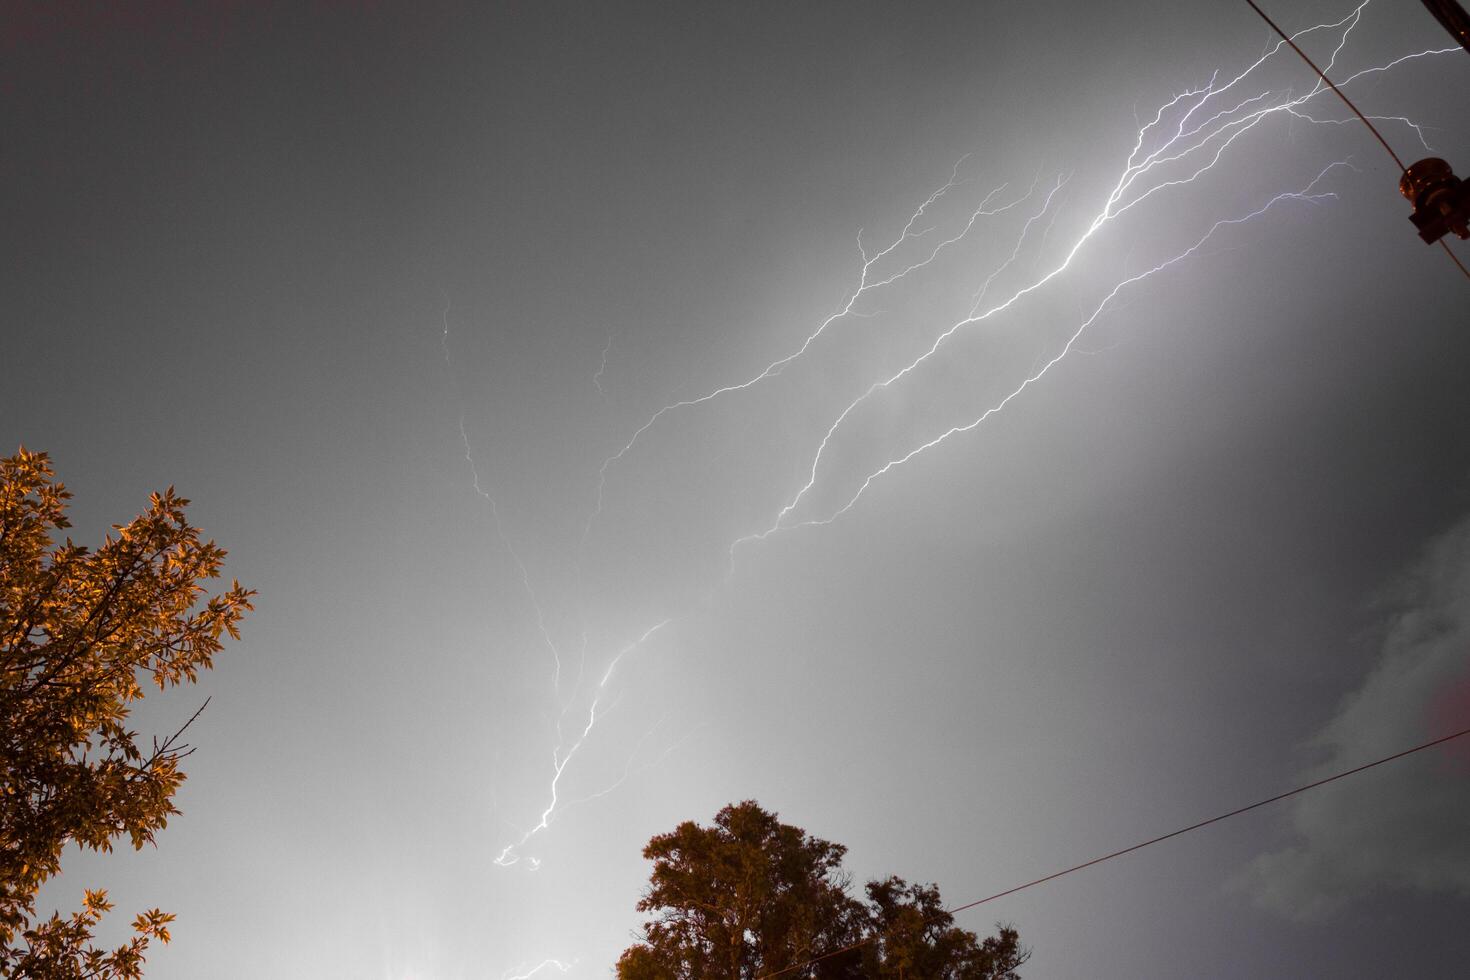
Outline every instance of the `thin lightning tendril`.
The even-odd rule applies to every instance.
[[[610,352],[613,345],[613,334],[609,333],[606,344],[602,351],[600,364],[597,370],[592,377],[592,381],[597,390],[601,395],[606,393],[601,383],[600,379],[606,369],[609,352]]]
[[[544,609],[532,584],[527,567],[505,531],[495,497],[482,483],[481,475],[473,453],[467,430],[465,413],[460,402],[449,343],[449,315],[451,307],[446,295],[442,318],[443,328],[441,343],[449,379],[451,395],[458,407],[458,428],[464,452],[464,459],[470,471],[473,491],[488,503],[496,536],[511,558],[520,578],[524,590],[533,608],[539,632],[553,660],[553,689],[559,698],[562,665],[560,652],[547,627]]]
[[[863,260],[857,285],[840,309],[823,320],[795,351],[769,364],[757,374],[744,382],[724,386],[697,397],[668,404],[659,409],[635,431],[622,448],[602,462],[598,472],[596,502],[583,530],[584,547],[594,522],[602,512],[608,469],[626,456],[646,432],[668,413],[709,402],[723,395],[748,389],[762,381],[780,374],[785,367],[805,354],[830,325],[854,313],[855,304],[869,291],[892,283],[931,262],[943,249],[965,237],[980,217],[999,214],[1019,204],[1019,200],[992,211],[985,210],[989,201],[1004,189],[1005,185],[991,192],[971,216],[962,234],[942,242],[932,250],[928,257],[881,281],[869,282],[873,266],[892,253],[907,241],[923,237],[930,229],[919,232],[913,230],[915,223],[926,214],[927,210],[954,188],[967,181],[958,179],[958,169],[968,156],[957,161],[948,180],[931,194],[910,216],[897,238],[876,253],[869,255],[862,243],[862,231],[858,232],[858,248]]]
[[[563,753],[560,739],[552,751],[553,773],[549,788],[550,799],[536,824],[524,832],[518,840],[505,846],[494,860],[495,864],[505,867],[517,863],[520,859],[518,852],[531,838],[549,827],[559,806],[559,783],[567,767],[595,727],[598,717],[598,711],[609,682],[623,658],[643,645],[657,633],[672,622],[672,618],[666,618],[645,631],[641,636],[621,649],[608,665],[594,691],[586,723],[577,739]]]
[[[547,968],[553,968],[564,974],[568,973],[576,963],[575,959],[570,963],[564,963],[559,960],[549,958],[542,961],[524,972],[508,971],[502,975],[501,980],[528,980]]]
[[[686,732],[664,747],[658,754],[648,761],[637,766],[633,765],[645,744],[652,738],[668,719],[668,715],[663,715],[638,741],[629,755],[621,775],[602,789],[578,798],[565,799],[562,803],[563,809],[584,804],[609,795],[617,790],[635,775],[656,768],[671,755],[683,746],[700,726]]]

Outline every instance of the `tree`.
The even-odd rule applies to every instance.
[[[626,979],[752,977],[805,960],[857,939],[862,923],[861,906],[850,898],[840,866],[845,847],[808,836],[799,828],[783,824],[751,801],[723,808],[709,829],[688,820],[669,834],[653,837],[642,853],[654,863],[650,889],[637,907],[658,914],[644,926],[644,942],[627,950],[619,962],[618,975]]]
[[[650,886],[636,908],[654,915],[641,929],[640,941],[623,952],[616,969],[620,980],[751,980],[780,971],[785,978],[905,978],[909,980],[1014,980],[1030,952],[1019,945],[1017,931],[1006,926],[980,944],[974,934],[955,926],[935,886],[911,885],[896,876],[866,884],[867,902],[853,898],[841,862],[847,848],[809,835],[749,800],[722,808],[709,828],[687,820],[671,833],[653,837],[642,853],[654,863]]]
[[[204,580],[217,578],[226,554],[185,520],[186,501],[170,489],[152,495],[147,512],[115,530],[95,552],[72,543],[53,544],[52,532],[70,526],[64,511],[70,495],[54,475],[48,456],[24,450],[0,461],[0,779],[0,975],[45,978],[137,978],[150,940],[168,941],[171,916],[155,908],[136,917],[134,939],[111,951],[92,944],[92,928],[111,907],[103,891],[87,891],[80,912],[36,922],[35,896],[41,885],[60,871],[60,857],[68,843],[105,852],[122,836],[139,850],[178,812],[171,799],[185,777],[179,762],[193,750],[180,741],[184,728],[143,750],[127,724],[131,704],[144,696],[143,680],[161,689],[195,681],[221,649],[224,634],[238,639],[237,626],[255,594],[238,584],[205,600]]]
[[[863,960],[862,976],[876,978],[949,978],[1015,980],[1019,977],[1017,970],[1029,957],[1029,951],[1019,945],[1018,931],[1008,926],[998,926],[999,934],[977,943],[975,934],[954,925],[954,917],[945,910],[937,886],[910,884],[892,875],[881,881],[871,881],[866,885],[870,915],[869,935],[872,940],[862,948]]]

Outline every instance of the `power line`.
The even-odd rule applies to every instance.
[[[1407,171],[1407,167],[1380,132],[1355,105],[1302,50],[1257,4],[1254,0],[1245,0],[1251,7],[1306,63],[1318,76],[1357,116],[1372,133],[1394,161],[1402,173]]]
[[[1461,261],[1444,239],[1440,239],[1439,243],[1450,258],[1466,277],[1470,279],[1470,270]]]
[[[1109,853],[947,910],[925,920],[927,924],[1042,884],[1121,856],[1291,797],[1470,734],[1470,727],[1306,784],[1279,794]],[[793,971],[804,969],[824,960],[859,949],[874,942],[879,936],[870,936],[862,940],[830,951],[801,963],[762,975],[756,980],[771,980]]]
[[[1348,107],[1365,125],[1387,152],[1402,173],[1408,175],[1408,168],[1381,133],[1373,124],[1292,39],[1270,18],[1254,0],[1245,0],[1249,5],[1292,49]],[[1446,242],[1441,238],[1439,243],[1447,255],[1467,278],[1470,278],[1470,272]]]

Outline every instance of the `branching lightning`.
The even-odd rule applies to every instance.
[[[1280,195],[1263,207],[1243,217],[1218,222],[1192,247],[1158,266],[1120,282],[1056,355],[995,405],[968,424],[956,426],[869,473],[851,498],[828,517],[785,523],[817,483],[820,466],[835,434],[856,408],[872,396],[904,379],[935,355],[958,332],[1005,311],[1065,272],[1085,245],[1101,228],[1162,190],[1190,184],[1212,169],[1235,141],[1274,114],[1285,113],[1317,123],[1297,108],[1328,89],[1319,82],[1305,95],[1266,103],[1269,93],[1259,94],[1222,109],[1190,127],[1191,120],[1215,99],[1239,85],[1286,44],[1279,41],[1250,68],[1218,88],[1214,79],[1205,88],[1186,91],[1163,105],[1139,132],[1121,173],[1103,205],[1060,262],[1045,274],[979,313],[979,299],[969,315],[946,328],[926,351],[890,376],[876,382],[838,414],[816,448],[805,482],[765,529],[737,538],[729,548],[732,569],[736,548],[788,528],[829,524],[852,508],[873,481],[953,435],[971,431],[998,412],[1067,355],[1081,335],[1119,290],[1165,269],[1196,252],[1219,228],[1248,221],[1284,199],[1319,200],[1328,195],[1310,195],[1310,190]],[[1308,28],[1295,37],[1334,27],[1344,28],[1327,66],[1330,71],[1369,0],[1365,0],[1354,12],[1336,23]],[[1208,157],[1185,177],[1146,183],[1146,178],[1164,165],[1186,161],[1199,151]],[[1149,154],[1142,149],[1151,132],[1164,129],[1168,111],[1185,106],[1167,139]],[[1460,50],[1449,48],[1416,53],[1348,76],[1340,86],[1414,58]],[[978,292],[983,297],[997,273],[992,273]],[[1404,119],[1417,133],[1423,134],[1418,126]]]
[[[1305,188],[1299,191],[1282,193],[1255,210],[1241,217],[1219,220],[1195,243],[1173,257],[1145,271],[1123,279],[1112,288],[1089,316],[1081,322],[1056,355],[1046,361],[995,404],[969,423],[955,426],[898,457],[889,461],[866,477],[855,493],[828,518],[805,520],[791,527],[819,526],[832,523],[852,508],[874,480],[954,435],[971,431],[999,412],[1034,383],[1038,381],[1069,354],[1083,334],[1123,289],[1150,277],[1196,254],[1221,228],[1242,224],[1265,213],[1279,203],[1289,200],[1319,202],[1337,198],[1335,193],[1312,194],[1312,190],[1331,170],[1347,163],[1334,163],[1329,165]],[[774,525],[768,531],[736,540],[736,544],[765,537],[778,528]],[[780,516],[789,512],[790,504]]]
[[[1331,164],[1305,189],[1280,194],[1247,215],[1217,221],[1193,245],[1164,261],[1117,282],[1056,353],[1023,378],[1007,395],[968,423],[956,425],[878,467],[861,480],[855,493],[828,516],[790,520],[820,480],[823,461],[835,436],[857,407],[878,393],[901,382],[941,352],[955,334],[1006,312],[1066,273],[1087,244],[1103,229],[1157,194],[1190,185],[1212,170],[1237,141],[1273,116],[1287,115],[1315,124],[1337,124],[1339,120],[1319,119],[1301,108],[1326,90],[1319,82],[1303,95],[1272,99],[1270,91],[1225,100],[1286,45],[1278,40],[1245,70],[1220,85],[1217,74],[1203,87],[1188,89],[1160,105],[1151,118],[1138,129],[1121,171],[1093,218],[1047,271],[985,307],[994,283],[1020,259],[1034,223],[1049,215],[1047,232],[1056,218],[1052,201],[1064,182],[1059,178],[1024,223],[1010,253],[976,288],[970,313],[941,331],[927,349],[900,369],[876,381],[837,414],[820,441],[806,470],[807,478],[765,529],[735,539],[729,547],[732,564],[736,548],[783,530],[828,524],[850,511],[874,481],[952,436],[971,431],[1005,408],[1074,350],[1077,341],[1120,292],[1193,256],[1222,229],[1242,224],[1289,200],[1319,202],[1336,195],[1312,192],[1324,176],[1342,163]],[[669,414],[748,389],[778,374],[803,355],[840,319],[865,315],[858,301],[929,266],[943,251],[969,237],[981,219],[1010,211],[1035,196],[1037,178],[1025,193],[996,205],[1008,185],[1002,184],[985,194],[958,230],[883,273],[876,271],[880,264],[931,235],[935,226],[918,227],[950,192],[975,179],[960,176],[962,157],[947,179],[918,205],[894,238],[877,251],[870,251],[857,236],[861,261],[856,284],[839,309],[818,324],[792,352],[773,361],[747,379],[665,405],[652,413],[598,469],[596,503],[584,526],[583,543],[604,506],[608,471],[625,458],[652,428]],[[515,864],[520,847],[550,824],[561,802],[559,786],[563,772],[594,729],[613,665],[668,622],[667,618],[617,655],[597,687],[582,731],[565,751],[560,736],[554,748],[550,800],[537,823],[501,851],[497,864]],[[1343,19],[1298,31],[1296,39],[1320,31],[1340,30],[1327,65],[1334,68],[1369,0],[1365,0]],[[498,525],[497,529],[518,567],[560,679],[561,661],[523,566]],[[1414,53],[1347,75],[1342,85],[1415,59],[1459,50],[1447,48]],[[493,497],[482,487],[462,424],[461,431],[477,492],[494,507]],[[1405,117],[1380,117],[1404,123],[1422,139],[1422,129]],[[1164,177],[1175,163],[1186,167],[1185,175]],[[602,372],[611,343],[610,337],[594,382]]]
[[[564,752],[561,741],[552,749],[552,774],[549,790],[550,798],[537,823],[523,832],[519,839],[505,846],[495,859],[496,864],[504,867],[516,864],[520,859],[519,851],[533,837],[549,827],[560,805],[559,783],[568,765],[596,726],[598,711],[609,682],[624,657],[641,647],[657,633],[673,621],[667,617],[651,627],[635,640],[621,648],[609,664],[595,688],[585,724],[575,741]]]
[[[1012,374],[985,407],[929,436],[917,436],[837,492],[831,491],[834,444],[852,430],[857,409],[900,387],[915,388],[924,365],[953,354],[955,338],[1004,316],[1021,316],[1034,299],[1074,270],[1086,250],[1112,228],[1130,228],[1165,209],[1157,203],[1195,188],[1241,142],[1273,119],[1337,127],[1349,122],[1314,111],[1313,104],[1328,88],[1319,81],[1301,95],[1262,88],[1260,70],[1287,46],[1278,39],[1244,70],[1222,82],[1220,72],[1165,101],[1135,125],[1130,148],[1105,193],[1077,221],[1069,240],[1048,244],[1068,223],[1058,223],[1061,193],[1072,177],[1033,177],[1024,191],[1002,182],[983,193],[958,190],[979,180],[962,172],[969,158],[957,160],[946,179],[922,200],[887,243],[873,250],[857,232],[858,273],[840,305],[787,353],[739,381],[668,403],[649,414],[597,468],[594,504],[581,528],[580,550],[586,554],[594,526],[607,505],[610,474],[676,414],[755,388],[816,351],[820,340],[846,319],[872,316],[883,291],[936,269],[939,256],[973,240],[990,219],[1016,212],[996,223],[1014,229],[985,268],[975,269],[961,305],[934,324],[915,324],[917,356],[859,379],[857,396],[835,411],[799,467],[796,487],[762,528],[729,541],[727,582],[733,574],[737,550],[786,530],[829,525],[851,512],[875,482],[954,437],[975,431],[1039,383],[1074,352],[1086,332],[1144,282],[1230,243],[1231,231],[1290,205],[1317,205],[1338,197],[1321,186],[1347,162],[1330,162],[1306,184],[1177,233],[1186,244],[1157,262],[1154,257],[1108,279],[1061,324],[1049,323],[1052,339],[1031,365]],[[594,686],[582,682],[592,674],[585,628],[570,694],[562,691],[563,660],[526,566],[504,530],[495,498],[480,473],[461,408],[458,426],[475,493],[488,504],[497,537],[515,566],[552,662],[557,724],[543,808],[534,824],[517,832],[493,860],[501,868],[521,864],[534,870],[541,862],[525,851],[533,838],[549,829],[564,808],[601,798],[626,783],[645,745],[664,724],[663,718],[638,740],[619,777],[587,796],[568,797],[562,780],[620,694],[609,685],[624,658],[641,649],[678,617],[666,616],[615,652]],[[1371,0],[1362,0],[1345,18],[1300,30],[1293,39],[1321,33],[1332,44],[1325,70],[1334,74]],[[1415,52],[1344,75],[1339,88],[1419,59],[1460,51],[1452,47]],[[567,973],[573,964],[546,958],[528,971],[508,973],[502,980],[525,980],[548,968]],[[1405,127],[1428,149],[1424,128],[1406,116],[1376,115],[1369,118]],[[453,396],[459,402],[449,344],[449,306],[446,299],[442,343]],[[600,394],[614,338],[610,333],[591,381]],[[821,492],[837,503],[821,509],[812,500]],[[572,736],[563,738],[562,723],[576,713]],[[676,746],[667,746],[639,771],[664,759]],[[1181,212],[1172,204],[1164,216]]]
[[[906,242],[924,237],[932,228],[916,232],[914,226],[932,206],[958,185],[968,181],[958,178],[958,170],[967,158],[963,157],[953,167],[949,179],[926,198],[911,215],[897,237],[881,250],[869,255],[862,242],[862,230],[858,231],[858,247],[862,262],[857,285],[839,310],[822,321],[793,352],[771,363],[746,381],[721,387],[698,397],[668,404],[659,409],[636,430],[621,449],[603,461],[599,468],[595,506],[586,523],[583,535],[584,546],[593,524],[602,511],[608,470],[628,454],[643,435],[668,413],[709,402],[723,395],[750,389],[762,381],[778,375],[788,365],[804,355],[831,325],[855,312],[854,308],[860,299],[869,292],[894,283],[930,263],[945,249],[966,237],[980,218],[998,215],[1018,205],[1026,198],[989,210],[990,202],[1006,189],[1004,184],[985,196],[960,233],[938,243],[924,259],[916,261],[880,280],[869,281],[873,268]]]

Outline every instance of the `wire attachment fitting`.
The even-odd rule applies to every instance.
[[[1470,185],[1455,176],[1449,163],[1442,159],[1430,157],[1419,161],[1405,169],[1399,184],[1400,193],[1415,207],[1409,219],[1416,227],[1422,240],[1432,245],[1451,231],[1461,239],[1470,239]]]

